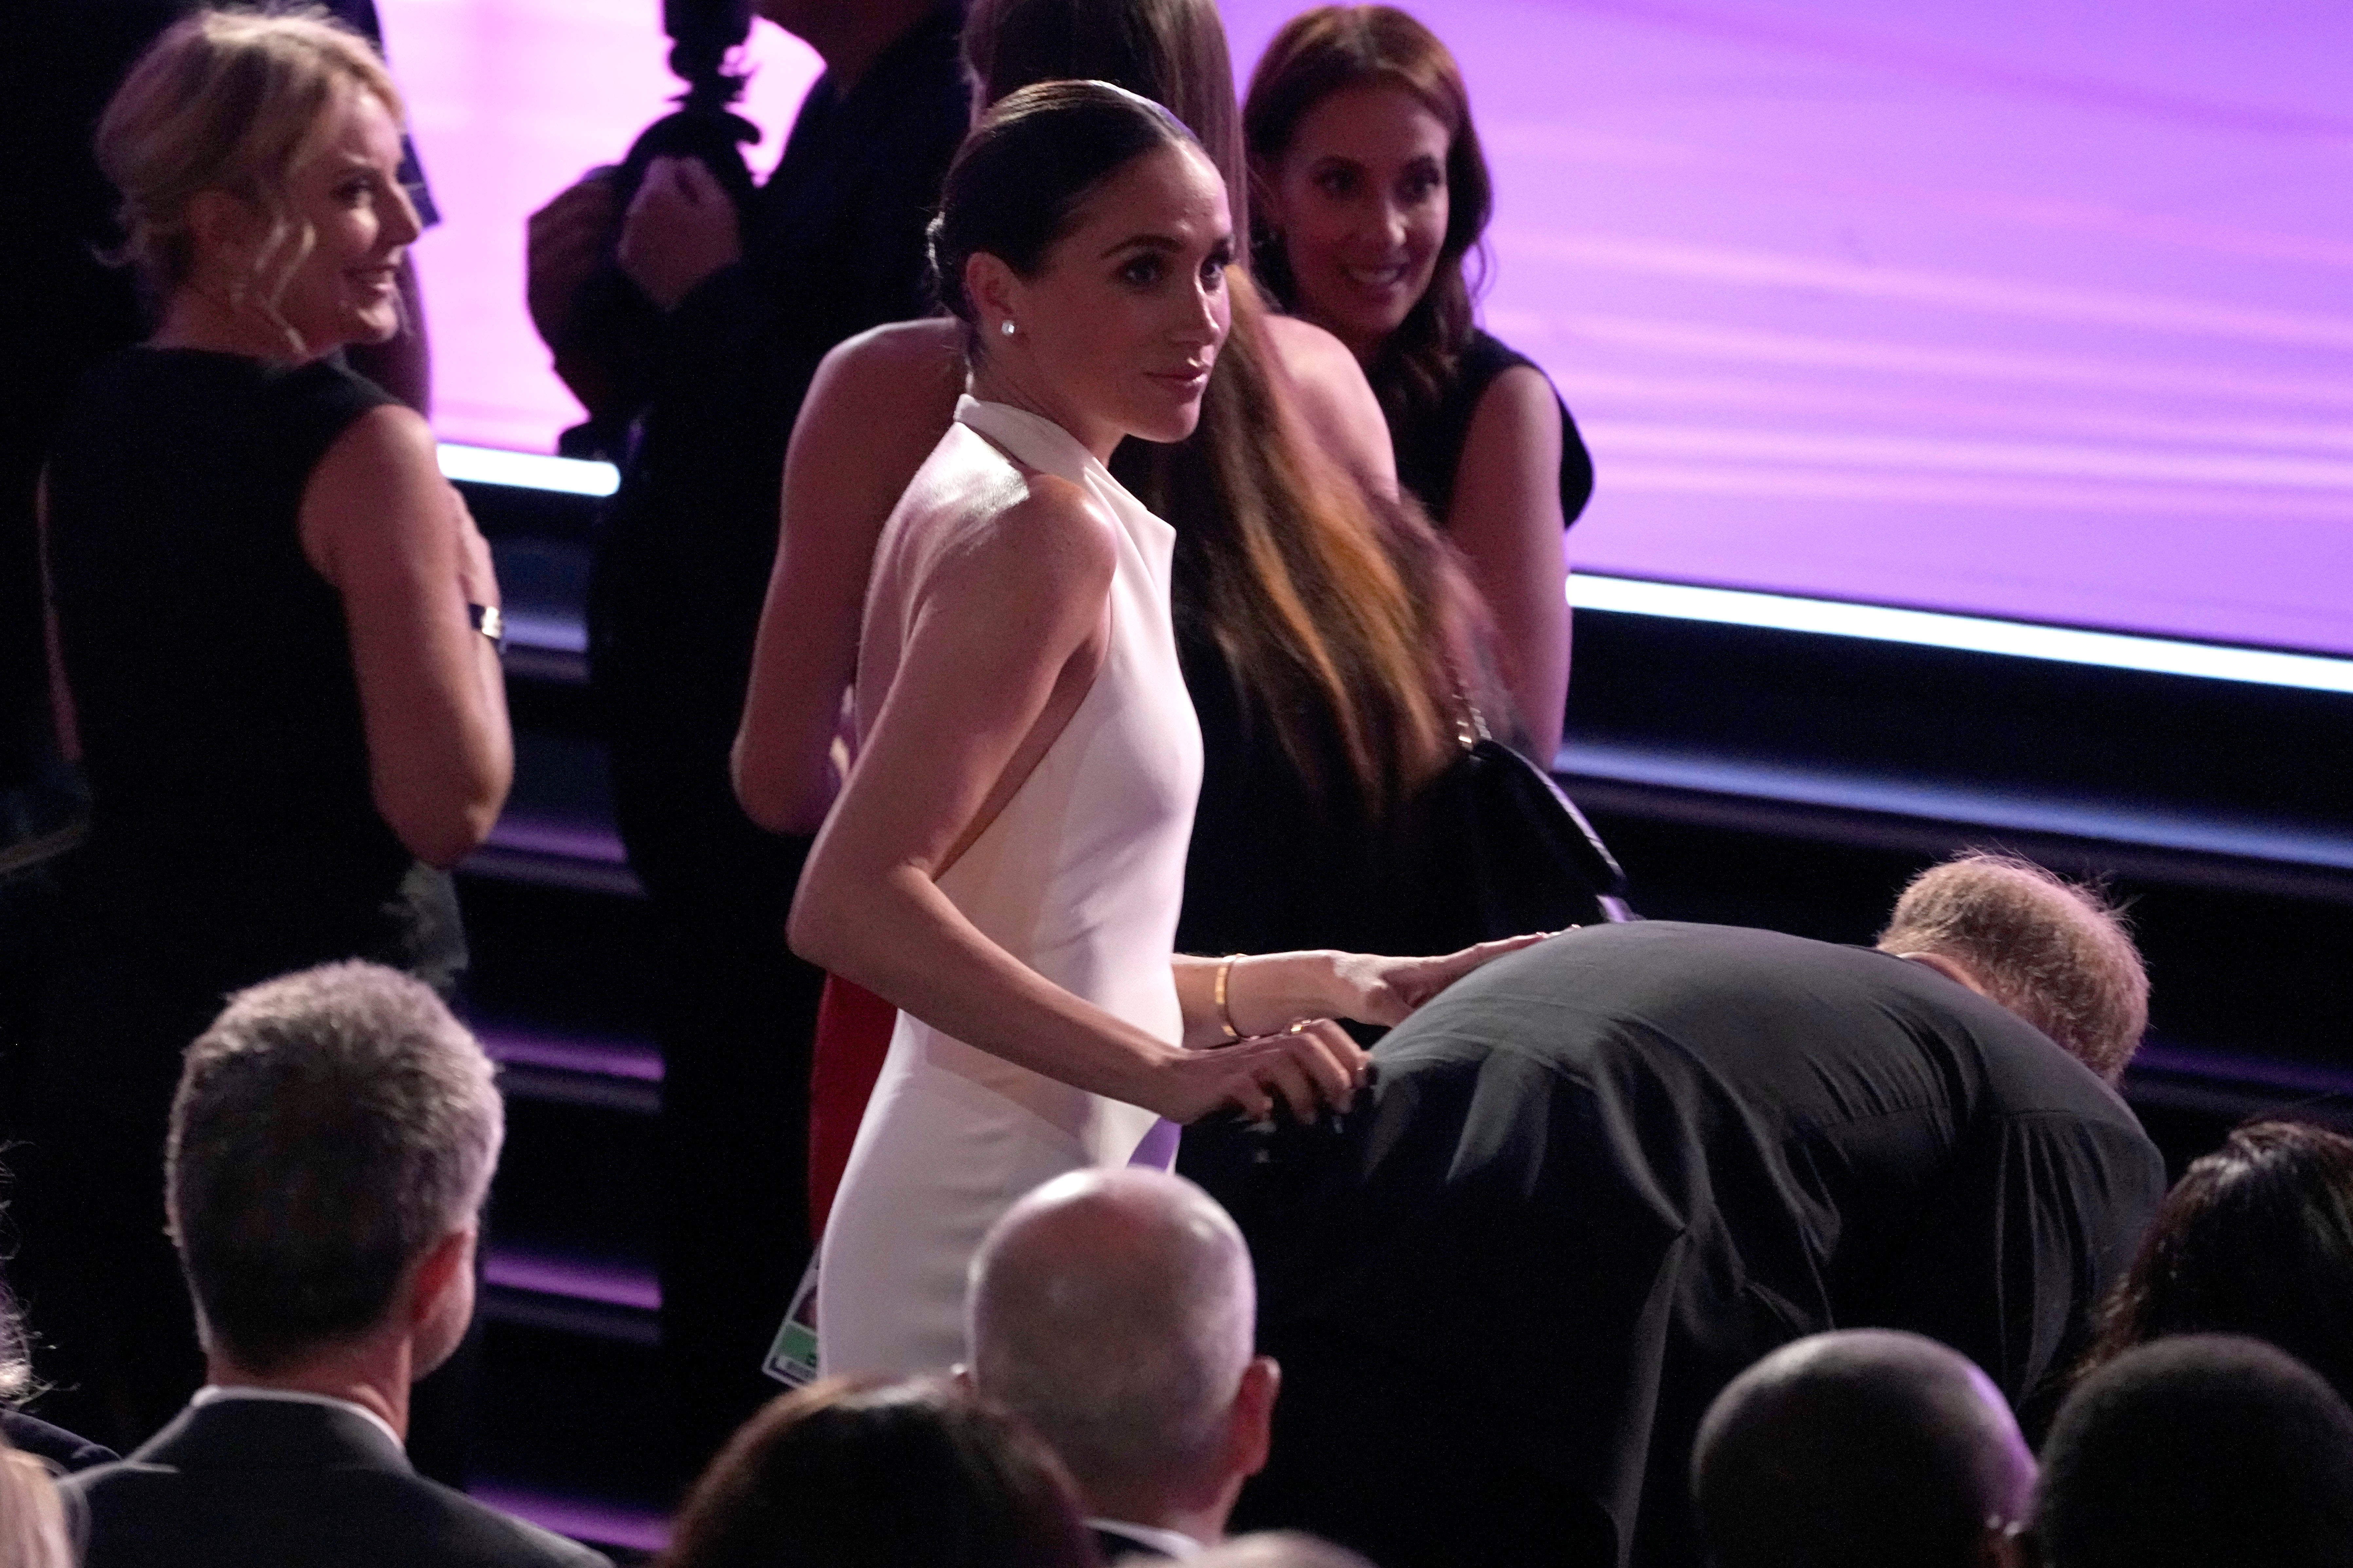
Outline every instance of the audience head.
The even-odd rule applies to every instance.
[[[395,271],[420,225],[399,179],[401,100],[382,62],[366,40],[322,16],[205,10],[174,26],[140,58],[112,98],[96,130],[99,165],[121,195],[122,253],[159,300],[190,289],[253,321],[294,357],[317,357],[346,343],[383,342],[400,328]]]
[[[1024,87],[1050,80],[1096,80],[1118,86],[1163,105],[1190,130],[1226,183],[1232,223],[1238,235],[1249,232],[1244,202],[1248,175],[1225,31],[1214,0],[972,0],[962,34],[964,58],[976,85],[976,101],[986,106]]]
[[[1021,1425],[944,1381],[876,1384],[833,1380],[771,1401],[735,1435],[692,1489],[676,1521],[664,1568],[774,1568],[779,1564],[823,1564],[827,1568],[1093,1568],[1097,1559],[1065,1473],[1050,1450]]]
[[[420,982],[377,965],[351,961],[295,973],[238,993],[187,1052],[171,1116],[166,1154],[166,1208],[208,1352],[248,1374],[280,1374],[331,1350],[387,1331],[407,1337],[416,1376],[439,1363],[458,1343],[472,1313],[476,1225],[502,1139],[502,1109],[490,1060],[438,998]]]
[[[2353,1398],[2353,1139],[2312,1125],[2266,1121],[2233,1130],[2222,1148],[2194,1162],[2164,1201],[2131,1268],[2109,1297],[2086,1370],[2168,1334],[2226,1331],[2263,1340],[2295,1355],[2346,1395]]]
[[[2319,1376],[2277,1348],[2237,1335],[2179,1335],[2127,1351],[2079,1384],[2062,1408],[2045,1443],[2032,1528],[2044,1563],[2054,1568],[2336,1568],[2353,1563],[2353,1410]]]
[[[1145,1524],[1207,1520],[1206,1535],[1218,1534],[1242,1481],[1264,1463],[1277,1376],[1272,1362],[1252,1356],[1256,1292],[1247,1247],[1230,1217],[1192,1183],[1155,1171],[1086,1170],[1051,1181],[1022,1199],[994,1226],[973,1260],[966,1310],[970,1379],[983,1394],[1029,1421],[1063,1458],[1092,1512]]]
[[[951,163],[930,238],[934,276],[944,305],[966,324],[976,371],[1018,387],[1018,397],[1092,447],[1129,436],[1169,442],[1191,434],[1229,318],[1224,270],[1233,253],[1223,183],[1188,131],[1160,105],[1104,82],[1055,81],[1021,89],[987,109]]]
[[[1947,970],[2031,1024],[2112,1085],[2119,1079],[2147,1029],[2148,987],[2146,970],[2120,911],[2095,889],[2068,882],[2023,859],[1974,852],[1931,868],[1914,879],[1901,895],[1877,945],[1883,951],[1924,959]]]
[[[62,1500],[47,1468],[37,1458],[16,1449],[0,1436],[0,1568],[71,1568],[76,1557],[70,1543]]]
[[[1911,1333],[1868,1330],[1821,1333],[1783,1346],[1735,1379],[1711,1405],[1699,1432],[1692,1468],[1700,1524],[1717,1568],[1968,1568],[2010,1561],[2014,1528],[2025,1516],[2034,1479],[2034,1463],[1999,1391],[1970,1361],[1936,1342]]]
[[[1414,16],[1388,5],[1324,5],[1298,15],[1276,34],[1252,74],[1244,107],[1244,128],[1255,179],[1260,274],[1284,304],[1335,331],[1369,365],[1404,371],[1417,396],[1432,395],[1472,329],[1472,285],[1463,267],[1482,236],[1492,207],[1491,180],[1473,125],[1462,73],[1443,44]]]

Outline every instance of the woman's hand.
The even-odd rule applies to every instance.
[[[1147,1106],[1172,1121],[1187,1123],[1229,1106],[1255,1121],[1271,1118],[1279,1101],[1297,1121],[1311,1121],[1325,1108],[1345,1111],[1366,1079],[1369,1058],[1345,1031],[1328,1018],[1299,1022],[1282,1033],[1250,1037],[1214,1048],[1175,1051],[1164,1065],[1161,1082]]]
[[[1540,932],[1484,942],[1440,957],[1402,958],[1351,953],[1333,953],[1333,980],[1339,992],[1333,1011],[1339,1016],[1382,1026],[1397,1025],[1453,982],[1493,960],[1541,942],[1556,933]]]

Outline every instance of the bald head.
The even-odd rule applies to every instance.
[[[1989,1536],[2024,1515],[2034,1479],[2033,1462],[2004,1400],[1982,1373],[1958,1353],[1918,1335],[1884,1331],[1850,1331],[1816,1335],[1780,1348],[1733,1381],[1713,1404],[1701,1428],[1694,1458],[1694,1489],[1704,1533],[1718,1568],[1860,1568],[1893,1563],[1958,1568],[1982,1561]]]
[[[1247,1247],[1229,1216],[1199,1188],[1176,1176],[1137,1168],[1081,1171],[1050,1182],[1021,1200],[993,1226],[972,1263],[965,1310],[970,1375],[983,1394],[1029,1420],[1059,1451],[1093,1509],[1139,1520],[1164,1511],[1157,1505],[1170,1494],[1221,1489],[1228,1414],[1252,1355],[1256,1293]]]
[[[1877,946],[1894,953],[1937,958],[1962,970],[1987,996],[2030,1022],[2110,1084],[2118,1080],[2147,1028],[2148,985],[2145,965],[2118,910],[2096,890],[2069,882],[2021,858],[1970,853],[1922,871],[1903,891]]]

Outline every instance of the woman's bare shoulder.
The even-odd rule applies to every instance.
[[[963,324],[951,318],[939,317],[885,323],[842,341],[826,354],[817,374],[819,379],[850,388],[895,385],[903,396],[906,378],[913,376],[962,386],[965,368]]]
[[[936,552],[929,577],[934,587],[987,584],[987,594],[1022,590],[1077,593],[1107,591],[1116,563],[1116,548],[1108,524],[1082,487],[1052,474],[1018,469],[1008,465],[1000,472],[969,476],[931,499]]]
[[[1301,318],[1270,310],[1265,319],[1267,334],[1293,376],[1334,376],[1344,368],[1356,368],[1355,357],[1342,342],[1328,331]],[[1356,379],[1362,381],[1361,370],[1356,371]]]
[[[1353,353],[1331,332],[1300,318],[1270,313],[1266,319],[1268,340],[1299,397],[1303,422],[1336,458],[1364,479],[1393,491],[1395,485],[1395,458],[1388,426],[1378,402]]]

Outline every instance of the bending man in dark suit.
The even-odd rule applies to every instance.
[[[239,993],[188,1052],[173,1109],[166,1156],[166,1209],[200,1321],[208,1379],[185,1413],[126,1459],[69,1479],[89,1521],[84,1568],[605,1568],[605,1558],[414,1474],[403,1451],[410,1384],[452,1352],[472,1316],[479,1216],[502,1141],[502,1110],[489,1059],[429,988],[387,968],[351,962],[296,973]]]
[[[1651,921],[1576,931],[1500,962],[1452,987],[1380,1043],[1374,1089],[1336,1130],[1291,1130],[1258,1158],[1199,1174],[1244,1227],[1261,1281],[1260,1347],[1286,1369],[1271,1465],[1246,1492],[1235,1522],[1315,1529],[1394,1568],[1484,1560],[1610,1565],[1697,1562],[1685,1478],[1695,1431],[1711,1399],[1741,1370],[1778,1344],[1834,1327],[1908,1328],[1960,1350],[2015,1402],[2073,1357],[2093,1304],[2126,1263],[2165,1187],[2159,1155],[2112,1088],[2146,1026],[2146,974],[2118,920],[2096,900],[2024,864],[1977,857],[1932,869],[1908,889],[1877,952],[1749,930]]]

